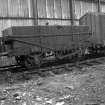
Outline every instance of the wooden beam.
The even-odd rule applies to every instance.
[[[60,18],[42,18],[44,17],[40,18],[28,17],[1,17],[0,15],[0,20],[65,20],[63,21],[73,20],[70,18],[68,19],[64,18],[66,19]],[[79,21],[79,19],[74,19],[75,21]]]
[[[81,1],[92,2],[97,3],[99,0],[75,0],[77,1]],[[100,3],[105,3],[105,0],[100,0],[100,1]]]

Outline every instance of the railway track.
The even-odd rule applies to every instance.
[[[50,71],[51,72],[55,73],[53,74],[58,74],[62,72],[71,71],[73,71],[74,68],[81,69],[85,67],[88,67],[97,65],[101,64],[105,64],[105,57],[101,57],[99,58],[95,58],[82,61],[78,61],[74,63],[68,63],[54,66],[42,68],[35,70],[31,69],[33,70],[26,71],[23,73],[27,74],[31,74],[38,73],[38,74],[42,73],[42,75],[45,71],[45,73]]]
[[[78,61],[74,63],[69,63],[58,65],[48,67],[40,68],[33,68],[30,70],[26,70],[26,68],[24,68],[17,66],[15,69],[13,66],[4,68],[0,68],[2,73],[3,71],[5,76],[6,74],[6,79],[10,78],[14,77],[12,76],[18,73],[22,76],[24,77],[22,78],[26,78],[29,76],[27,75],[32,75],[36,74],[42,77],[44,77],[54,75],[68,72],[72,71],[76,69],[77,70],[82,70],[82,68],[90,67],[93,66],[103,64],[105,64],[105,57],[101,57],[99,58],[95,58],[89,59],[82,61]],[[6,70],[3,70],[4,69]]]

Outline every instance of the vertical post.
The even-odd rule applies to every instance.
[[[29,16],[34,18],[33,23],[34,25],[38,25],[38,18],[37,20],[38,16],[37,5],[37,0],[28,0],[29,2]]]
[[[7,4],[8,2],[8,15],[10,15],[10,11],[11,13],[10,9],[11,11],[10,7],[11,8],[10,4],[10,0],[8,0]],[[8,21],[7,25],[8,23],[8,27],[11,26],[11,20],[10,19],[6,20]]]
[[[32,7],[31,3],[32,5],[31,0],[27,0],[28,4],[29,16],[29,17],[33,17],[33,13],[32,10],[33,12]]]
[[[100,3],[101,5],[100,1],[101,0],[98,0],[98,12],[101,12]]]
[[[71,21],[71,25],[74,25],[74,13],[75,15],[74,10],[74,6],[75,8],[74,4],[74,0],[69,0],[70,13]]]

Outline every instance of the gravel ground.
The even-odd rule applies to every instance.
[[[39,75],[26,75],[24,79],[21,74],[15,74],[9,81],[9,78],[5,79],[4,78],[3,74],[0,74],[0,98],[0,105],[105,105],[105,65],[96,65],[98,66],[94,66],[87,68],[86,67],[79,70],[75,68],[74,71],[72,71],[68,73],[63,74],[55,75],[44,77],[43,78],[38,76]]]

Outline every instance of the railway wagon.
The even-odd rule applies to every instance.
[[[86,13],[83,17],[80,18],[80,25],[85,25],[89,26],[89,29],[92,34],[89,40],[90,40],[91,45],[92,44],[91,48],[91,52],[94,53],[96,54],[94,55],[102,54],[100,55],[105,55],[105,14],[104,13],[100,13],[94,12],[95,13],[88,12],[90,13]]]
[[[96,44],[100,44],[104,46],[105,46],[105,14],[103,13],[98,13],[96,12],[92,13],[94,12],[91,12],[87,13],[83,16],[80,18],[80,25],[85,25],[89,26],[89,28],[92,34],[91,39],[90,39],[92,43]]]
[[[73,58],[71,57],[80,55],[80,50],[80,49],[86,49],[86,48],[88,45],[88,40],[90,36],[90,33],[89,28],[90,27],[81,25],[82,26],[14,26],[3,30],[3,38],[5,45],[5,51],[10,53],[8,55],[15,56],[18,63],[24,65],[28,66],[30,65],[26,64],[30,62],[31,66],[34,65],[36,65],[40,63],[40,61],[49,60],[55,59],[54,60],[58,59]],[[81,50],[82,52],[83,54],[84,52],[84,50]],[[34,61],[35,63],[35,64],[33,63]]]

